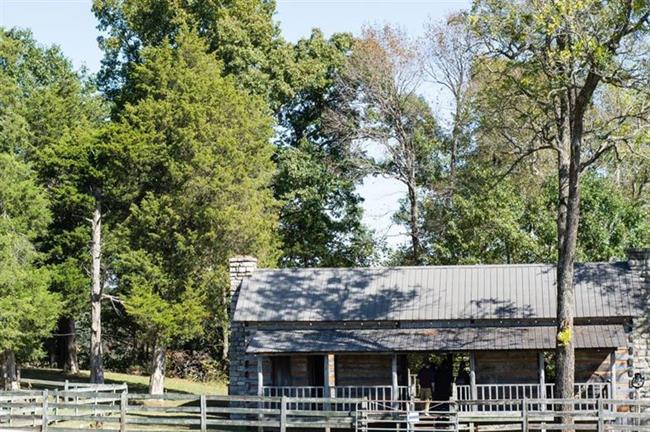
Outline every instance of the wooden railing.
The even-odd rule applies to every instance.
[[[543,399],[533,400],[522,399],[513,402],[520,408],[516,411],[509,411],[509,407],[513,404],[512,400],[490,400],[446,401],[431,402],[430,410],[425,412],[418,407],[419,403],[409,404],[402,408],[389,411],[375,410],[372,404],[357,412],[355,430],[362,432],[380,432],[401,430],[416,431],[450,432],[483,430],[484,431],[552,431],[587,430],[601,432],[635,431],[642,432],[650,432],[650,400],[614,400],[604,399],[574,400]],[[586,401],[594,408],[587,411],[578,409]],[[486,408],[476,411],[466,409],[474,406],[481,406]],[[390,405],[392,401],[382,401],[386,405]]]
[[[34,388],[45,388],[58,389],[64,391],[93,391],[118,393],[124,391],[128,391],[128,386],[126,383],[118,384],[99,384],[80,382],[76,382],[67,380],[61,381],[35,379],[25,378],[21,378],[20,383],[21,388],[31,389]]]
[[[631,431],[650,432],[650,400],[573,399],[569,400],[545,399],[443,401],[432,402],[429,412],[422,411],[421,402],[358,399],[191,395],[170,393],[157,396],[122,393],[116,398],[104,393],[54,392],[40,391],[0,392],[0,431],[62,432],[108,430],[118,431],[185,430],[191,429],[203,432],[251,428],[272,428],[285,432],[288,428],[305,429],[343,429],[364,432],[402,430],[451,431],[486,430],[513,431],[560,430]],[[348,411],[334,409],[345,405],[353,407]],[[486,408],[474,411],[465,408],[479,406]],[[573,424],[561,424],[569,416]],[[579,409],[584,404],[591,406],[589,410]],[[519,408],[515,411],[509,410],[513,405]],[[319,409],[298,409],[299,406]],[[75,403],[74,396],[83,403]]]
[[[499,409],[507,408],[510,410],[517,410],[521,408],[516,405],[516,401],[524,399],[536,400],[537,399],[553,399],[555,396],[555,385],[552,383],[548,383],[543,386],[539,384],[479,384],[475,385],[475,397],[472,393],[472,389],[470,385],[458,385],[455,389],[455,397],[458,401],[477,400],[498,400],[513,401],[510,406],[500,405]],[[609,383],[576,383],[574,395],[576,399],[596,399],[609,397]],[[493,409],[485,404],[480,407],[475,407],[475,410],[480,409]],[[582,409],[589,409],[593,408],[589,404],[585,403]],[[462,409],[470,410],[470,407],[464,405]]]
[[[129,394],[125,392],[118,395],[117,402],[105,394],[97,393],[59,392],[55,395],[46,389],[42,392],[28,391],[6,392],[0,393],[0,430],[67,432],[71,430],[94,431],[98,428],[123,432],[128,431],[173,430],[195,429],[204,432],[210,430],[228,430],[232,428],[278,428],[283,432],[288,428],[313,429],[338,428],[351,429],[355,422],[353,416],[361,408],[362,400],[322,398],[299,398],[277,397],[197,395],[168,393],[163,395]],[[354,408],[349,411],[322,408],[332,406],[336,403],[345,403]],[[318,407],[317,411],[309,407]]]
[[[263,396],[278,397],[283,396],[293,398],[315,398],[332,397],[338,399],[358,399],[408,401],[414,396],[410,394],[409,386],[398,386],[396,397],[393,397],[393,391],[392,386],[388,385],[382,386],[335,386],[331,387],[309,386],[263,386]],[[337,403],[341,410],[349,410],[353,408],[349,404]]]

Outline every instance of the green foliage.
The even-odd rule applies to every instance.
[[[530,171],[522,170],[495,183],[495,170],[483,167],[476,159],[471,159],[461,173],[456,193],[449,199],[428,194],[422,202],[422,226],[429,262],[436,264],[553,262],[557,260],[556,242],[557,234],[556,216],[557,178],[551,174],[541,181],[532,181]],[[580,206],[581,222],[578,232],[577,262],[606,261],[625,258],[627,248],[650,243],[650,221],[647,217],[647,206],[606,176],[590,169],[583,175]]]
[[[11,30],[0,33],[0,56],[3,65],[0,76],[5,91],[1,94],[0,124],[0,149],[18,154],[31,163],[40,184],[45,186],[51,204],[52,223],[40,239],[40,248],[45,254],[43,258],[51,271],[51,285],[54,290],[63,294],[65,316],[77,317],[88,302],[89,279],[83,268],[90,262],[87,247],[90,231],[86,218],[91,214],[93,203],[91,187],[97,175],[104,167],[97,166],[99,149],[93,141],[93,129],[106,118],[107,111],[87,77],[76,73],[58,48],[45,48],[38,45],[28,31]]]
[[[223,62],[223,73],[237,78],[236,82],[242,89],[261,96],[273,104],[283,99],[292,92],[285,82],[286,63],[291,57],[290,49],[280,36],[279,26],[272,21],[276,2],[265,0],[227,0],[192,2],[168,0],[93,0],[93,10],[99,22],[99,28],[106,33],[100,39],[100,45],[105,54],[99,78],[103,89],[113,96],[121,95],[126,100],[131,100],[129,79],[132,69],[144,60],[143,49],[163,45],[169,42],[173,45],[183,26],[194,29],[206,42],[208,51],[215,54],[217,59]]]
[[[39,256],[34,247],[34,242],[38,236],[43,234],[50,220],[47,198],[43,189],[37,186],[34,174],[27,165],[8,153],[0,153],[0,321],[2,328],[0,335],[0,351],[12,351],[20,361],[32,359],[40,353],[42,340],[50,333],[56,323],[60,310],[59,298],[48,291],[48,272],[38,264]]]
[[[338,107],[339,97],[335,88],[336,71],[342,66],[352,42],[350,35],[338,34],[328,40],[318,31],[314,31],[310,38],[299,41],[294,48],[295,66],[290,77],[290,84],[295,89],[295,96],[283,106],[279,114],[281,130],[275,157],[278,167],[274,182],[275,195],[282,204],[280,212],[280,234],[283,244],[280,264],[290,266],[341,266],[368,265],[374,256],[374,246],[372,237],[362,223],[361,197],[354,190],[362,178],[356,162],[361,156],[354,153],[350,140],[327,129],[323,124],[323,119],[327,111]]]
[[[262,265],[271,265],[277,257],[277,242],[273,232],[276,224],[274,200],[269,186],[273,172],[270,119],[261,100],[237,89],[230,78],[222,78],[220,63],[207,53],[204,43],[191,32],[183,30],[177,35],[174,46],[168,43],[144,49],[142,64],[135,66],[130,77],[138,98],[137,102],[127,104],[119,121],[106,139],[122,144],[131,175],[134,200],[128,216],[119,228],[121,254],[115,262],[117,278],[127,309],[150,339],[177,343],[201,335],[209,304],[220,319],[225,318],[223,296],[227,258],[237,253],[250,253],[258,256]]]

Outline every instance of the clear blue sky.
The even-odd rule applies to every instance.
[[[294,41],[309,34],[313,27],[320,28],[327,35],[343,31],[358,33],[363,25],[389,22],[401,26],[414,35],[419,34],[425,22],[430,18],[435,20],[443,18],[451,12],[469,7],[470,0],[277,0],[277,19],[280,23],[285,38]],[[100,66],[101,55],[96,42],[97,34],[96,21],[90,10],[92,0],[0,0],[0,25],[4,27],[21,27],[31,29],[36,39],[46,45],[57,44],[77,67],[85,66],[92,72],[96,72]],[[365,200],[365,222],[390,244],[395,245],[405,238],[402,228],[391,226],[391,215],[396,210],[398,199],[404,195],[404,189],[394,181],[378,178],[368,178],[359,189]],[[437,95],[430,95],[435,100]]]

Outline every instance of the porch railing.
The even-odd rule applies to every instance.
[[[331,387],[311,386],[263,386],[263,396],[272,397],[279,397],[283,396],[291,398],[314,398],[333,397],[341,399],[357,399],[378,400],[383,401],[387,400],[394,401],[409,401],[412,397],[407,386],[398,386],[396,397],[393,397],[393,390],[391,385],[385,385],[381,386],[335,386]],[[353,408],[347,404],[343,403],[337,405],[334,409],[341,410],[349,410]],[[319,409],[316,407],[309,407],[297,406],[290,409]]]
[[[502,409],[506,407],[510,410],[516,410],[520,408],[516,406],[515,401],[526,399],[530,400],[539,399],[550,399],[555,398],[555,384],[548,383],[543,386],[539,384],[479,384],[475,385],[476,397],[472,397],[472,387],[469,385],[460,385],[456,386],[456,393],[455,397],[460,401],[475,400],[492,401],[497,400],[506,401],[513,400],[512,406],[502,405],[497,408]],[[609,390],[610,384],[602,382],[596,382],[592,383],[575,383],[574,397],[577,399],[600,399],[609,397]],[[473,409],[486,410],[492,410],[493,406],[485,405],[487,406],[475,407]],[[593,409],[595,408],[586,402],[581,408],[584,410]],[[460,408],[470,411],[472,407],[465,405]]]

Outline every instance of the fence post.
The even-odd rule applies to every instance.
[[[528,406],[526,396],[525,398],[525,394],[524,397],[521,401],[522,409],[522,431],[524,432],[528,432],[528,427],[529,429],[528,422]]]
[[[69,390],[69,381],[66,379],[64,382],[64,391],[66,394]],[[64,398],[64,402],[67,403],[68,401],[67,394]]]
[[[603,402],[601,398],[600,397],[597,401],[598,412],[597,429],[598,432],[604,432],[604,411]]]
[[[201,432],[206,432],[207,430],[207,405],[205,393],[200,396],[200,416]]]
[[[46,432],[48,428],[48,390],[46,389],[47,390],[43,390],[42,397],[43,397],[42,404],[42,419],[41,430],[42,432]]]
[[[286,397],[282,395],[281,399],[280,420],[280,432],[286,432],[286,416],[287,406]]]
[[[128,395],[126,391],[123,391],[120,396],[120,432],[126,432],[126,421],[128,402]]]
[[[60,390],[56,389],[54,391],[54,401],[55,405],[53,411],[54,416],[57,416],[58,414],[59,395],[59,391]]]

